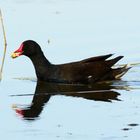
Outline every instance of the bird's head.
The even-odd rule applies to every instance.
[[[26,40],[28,41],[24,41],[17,50],[12,53],[11,57],[14,58],[18,57],[22,55],[28,56],[29,57],[33,56],[37,54],[37,52],[40,52],[41,50],[40,46],[34,41],[30,40]]]

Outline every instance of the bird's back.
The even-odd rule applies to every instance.
[[[111,56],[111,54],[108,55],[101,56],[97,57],[94,57],[82,60],[77,62],[69,63],[58,65],[54,65],[51,71],[52,74],[50,74],[50,79],[54,79],[59,82],[76,83],[86,83],[100,81],[102,78],[103,77],[112,71],[114,70],[111,68],[116,62],[120,60],[123,56],[120,56],[110,60],[105,60]],[[51,78],[52,77],[54,78]]]

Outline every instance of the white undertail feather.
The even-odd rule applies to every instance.
[[[131,65],[129,64],[125,64],[127,65],[124,65],[122,72],[121,72],[115,76],[115,79],[120,79],[131,67]]]

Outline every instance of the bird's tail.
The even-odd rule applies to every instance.
[[[114,79],[119,79],[132,67],[130,67],[127,65],[124,66],[120,68],[113,69],[112,74],[113,72]]]
[[[103,77],[102,78],[101,80],[112,80],[119,79],[132,67],[130,67],[127,65],[125,65],[125,66],[113,69]]]

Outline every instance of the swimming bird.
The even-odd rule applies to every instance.
[[[54,64],[50,63],[48,59],[45,56],[38,43],[32,40],[25,40],[20,46],[14,53],[12,53],[11,57],[14,58],[18,57],[22,55],[27,56],[32,62],[34,66],[36,74],[38,81],[42,81],[60,83],[66,83],[70,84],[79,83],[87,84],[90,83],[94,83],[102,81],[119,79],[131,68],[126,66],[117,68],[113,68],[111,67],[121,59],[123,58],[123,56],[119,56],[115,58],[107,60],[114,54],[110,54],[93,57],[78,61],[69,63],[61,64]]]

